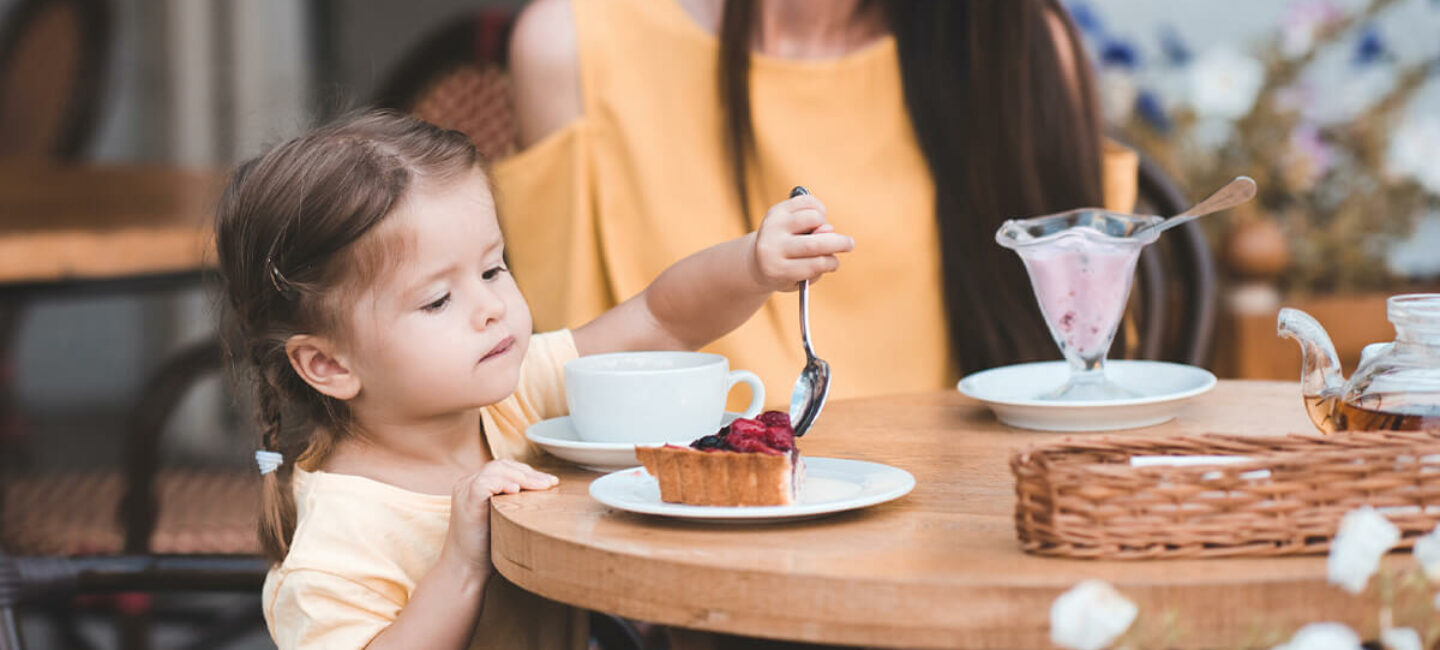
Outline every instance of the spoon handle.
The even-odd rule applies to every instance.
[[[1210,213],[1230,208],[1248,201],[1255,197],[1257,190],[1255,181],[1250,176],[1238,176],[1203,200],[1186,210],[1151,227],[1157,234],[1169,229],[1183,224]]]
[[[809,333],[808,302],[808,280],[802,280],[799,284],[799,302],[800,322],[803,347],[808,359],[813,359],[815,355],[811,345]],[[790,193],[789,198],[810,194],[807,189],[802,186],[795,186]]]
[[[1256,182],[1249,177],[1242,175],[1235,178],[1205,199],[1175,217],[1196,217],[1232,207],[1248,201],[1255,197],[1257,190]]]

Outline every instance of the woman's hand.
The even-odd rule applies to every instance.
[[[802,280],[815,282],[824,274],[837,270],[839,266],[838,254],[854,249],[854,240],[848,236],[834,232],[834,228],[827,222],[825,206],[812,195],[801,195],[776,204],[768,211],[755,235],[751,258],[751,272],[756,282],[767,289],[777,291],[794,291]]]
[[[497,460],[485,464],[481,470],[457,482],[453,491],[449,530],[441,558],[447,557],[454,567],[472,570],[479,576],[488,576],[492,569],[488,520],[491,496],[503,494],[514,494],[524,490],[539,490],[548,489],[558,484],[558,477],[534,469],[524,463],[508,460]]]

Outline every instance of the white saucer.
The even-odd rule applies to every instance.
[[[1173,418],[1185,400],[1207,392],[1216,385],[1216,376],[1204,369],[1187,365],[1158,361],[1115,360],[1105,362],[1105,373],[1110,380],[1141,395],[1134,398],[1093,401],[1056,401],[1036,399],[1041,395],[1063,384],[1068,377],[1068,367],[1065,361],[1027,363],[995,368],[971,374],[960,381],[957,387],[960,392],[987,404],[1001,422],[1019,428],[1058,431],[1097,431],[1139,428],[1163,423]]]
[[[818,457],[803,457],[805,476],[799,503],[782,506],[721,507],[666,503],[661,500],[657,481],[640,466],[611,473],[597,479],[590,484],[590,495],[609,507],[636,513],[715,522],[748,522],[763,523],[804,518],[861,508],[897,499],[910,492],[916,484],[913,476],[907,471],[883,464],[863,461]]]
[[[635,442],[590,442],[580,440],[573,428],[569,416],[562,416],[537,422],[526,429],[526,437],[554,456],[592,470],[606,472],[636,466],[639,462],[634,453]],[[694,438],[687,438],[682,440],[661,441],[638,443],[649,445],[670,444],[689,445]],[[739,417],[738,413],[726,412],[722,419],[722,426]]]

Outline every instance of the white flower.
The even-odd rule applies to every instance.
[[[1440,255],[1436,255],[1436,251],[1440,249],[1440,208],[1427,214],[1419,214],[1412,231],[1408,236],[1392,238],[1388,243],[1384,254],[1386,265],[1395,276],[1420,278],[1427,277],[1440,277]],[[1440,566],[1431,581],[1440,585]],[[1435,559],[1440,562],[1440,555],[1435,555]]]
[[[1363,593],[1369,579],[1378,569],[1381,557],[1397,543],[1400,537],[1400,531],[1381,514],[1368,505],[1347,513],[1342,519],[1339,530],[1332,543],[1327,563],[1328,580],[1355,594]]]
[[[1382,631],[1380,640],[1385,650],[1423,650],[1422,640],[1417,631],[1411,628],[1389,628]]]
[[[1352,629],[1342,623],[1327,622],[1308,624],[1297,631],[1287,643],[1277,647],[1272,650],[1357,650],[1360,646],[1360,639]]]
[[[1352,70],[1346,74],[1316,75],[1309,81],[1315,85],[1313,90],[1316,100],[1303,107],[1301,119],[1324,126],[1344,125],[1364,117],[1364,113],[1393,91],[1400,80],[1400,67],[1388,65],[1372,65]]]
[[[1050,614],[1051,628],[1050,633],[1052,642],[1057,645],[1075,650],[1099,650],[1108,646],[1129,628],[1138,614],[1138,607],[1119,593],[1104,581],[1091,579],[1080,583],[1056,599],[1052,605]]]
[[[1209,152],[1220,148],[1234,138],[1236,132],[1234,123],[1226,119],[1214,118],[1202,118],[1194,123],[1190,133],[1190,137],[1194,144],[1202,151]]]
[[[1427,578],[1432,582],[1440,583],[1440,525],[1437,525],[1436,529],[1416,540],[1413,549],[1413,554],[1415,558],[1421,565]]]
[[[1322,28],[1342,17],[1338,8],[1330,2],[1309,0],[1290,4],[1282,20],[1281,31],[1282,40],[1281,49],[1284,55],[1291,58],[1300,56],[1310,51],[1319,32]]]
[[[1214,117],[1231,120],[1245,116],[1252,108],[1264,81],[1265,70],[1261,62],[1236,50],[1224,47],[1217,47],[1206,52],[1193,63],[1189,71],[1189,101],[1199,118]]]
[[[1386,159],[1387,172],[1395,176],[1408,176],[1413,178],[1430,193],[1440,196],[1440,119],[1430,116],[1411,115],[1392,132]]]

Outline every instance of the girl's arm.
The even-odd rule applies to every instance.
[[[837,254],[850,251],[855,244],[850,237],[836,233],[825,219],[825,207],[811,195],[789,199],[772,207],[756,232],[700,251],[667,268],[647,289],[573,332],[577,350],[581,355],[630,350],[696,349],[737,328],[759,309],[774,291],[792,291],[801,280],[813,280],[838,268]]]
[[[406,649],[419,647],[463,650],[471,645],[475,624],[479,619],[485,587],[493,570],[477,568],[472,563],[443,551],[440,560],[417,585],[405,607],[394,621],[367,645],[367,650]]]
[[[460,481],[453,490],[449,531],[436,564],[419,582],[404,608],[393,622],[367,645],[367,650],[426,648],[463,650],[470,647],[480,615],[485,587],[492,574],[488,520],[491,496],[552,488],[559,482],[556,477],[515,461],[499,460],[488,463],[477,473]]]

